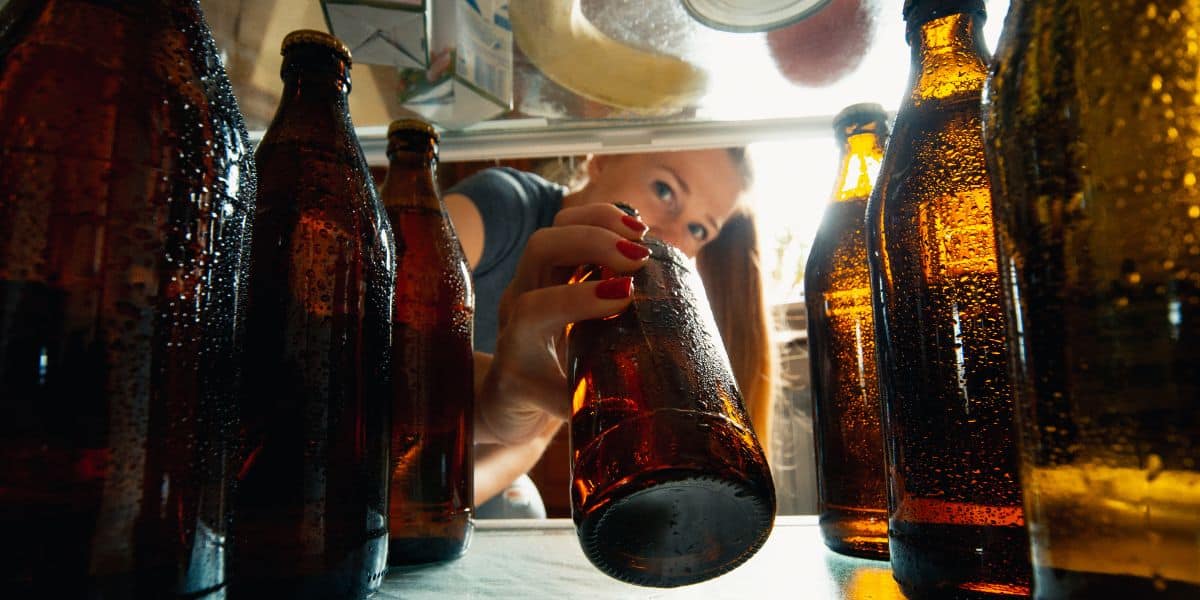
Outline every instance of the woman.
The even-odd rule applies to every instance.
[[[637,241],[647,234],[663,239],[695,259],[758,437],[767,443],[774,364],[769,343],[754,223],[751,212],[738,202],[751,180],[743,148],[596,156],[585,163],[586,183],[572,191],[531,174],[509,169],[490,169],[467,179],[447,192],[445,202],[473,272],[476,294],[477,403],[476,440],[500,445],[478,451],[475,473],[477,506],[498,493],[532,467],[569,413],[566,376],[559,352],[566,323],[615,315],[631,302],[630,277],[566,286],[566,276],[579,264],[601,264],[626,273],[642,268],[649,251]],[[637,209],[639,217],[630,217],[613,205],[618,201]]]

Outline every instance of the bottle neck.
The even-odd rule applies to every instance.
[[[437,210],[441,210],[442,204],[437,189],[437,145],[431,140],[424,145],[408,146],[402,149],[396,149],[394,142],[389,142],[389,165],[387,174],[381,189],[381,199],[385,207],[417,207]]]
[[[910,26],[908,35],[911,52],[913,75],[911,82],[909,99],[918,104],[925,100],[943,99],[966,93],[977,93],[981,91],[986,80],[989,54],[982,36],[982,14],[972,12],[956,12],[933,18],[915,26]]]
[[[350,91],[350,77],[349,68],[344,62],[336,61],[313,63],[302,63],[285,60],[281,73],[284,83],[284,100],[294,100],[328,102],[345,102]]]
[[[263,140],[289,139],[295,142],[333,147],[353,135],[353,126],[350,115],[348,99],[350,88],[349,65],[325,49],[301,47],[289,50],[285,55],[281,72],[284,88],[278,110]]]
[[[874,181],[880,170],[884,151],[883,144],[884,133],[880,124],[873,123],[855,126],[843,140],[841,166],[832,197],[833,203],[865,199],[870,195]]]

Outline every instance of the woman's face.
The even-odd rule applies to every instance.
[[[604,155],[593,157],[588,166],[588,185],[582,190],[587,202],[625,203],[638,210],[642,219],[650,228],[650,234],[677,247],[690,257],[694,257],[702,246],[712,240],[732,213],[742,189],[742,179],[728,151],[723,149],[621,155]]]

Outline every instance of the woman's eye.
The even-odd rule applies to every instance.
[[[662,181],[655,181],[653,184],[653,189],[655,194],[659,199],[669,203],[673,203],[675,199],[675,194],[673,188],[668,184]]]
[[[699,241],[704,242],[708,237],[708,230],[704,226],[697,223],[690,223],[688,227],[689,234]]]

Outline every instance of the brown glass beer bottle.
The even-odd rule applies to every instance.
[[[713,578],[741,564],[759,549],[771,531],[776,503],[770,471],[743,404],[699,276],[681,251],[653,238],[644,239],[652,254],[644,268],[634,275],[634,303],[615,318],[577,322],[568,331],[567,359],[574,406],[570,420],[572,467],[572,512],[583,551],[592,563],[607,574],[635,584],[666,587],[684,585]],[[602,269],[582,269],[575,280],[588,280],[605,275]]]
[[[225,549],[232,413],[237,379],[245,259],[243,250],[254,205],[254,169],[242,117],[197,2],[13,0],[0,13],[0,533],[0,588],[6,597],[144,598],[199,597],[225,586]]]
[[[437,134],[430,125],[417,119],[392,122],[388,134],[389,169],[380,195],[396,237],[396,282],[393,315],[391,372],[393,407],[389,512],[389,564],[404,564],[448,560],[464,554],[472,533],[474,378],[472,343],[474,298],[469,268],[436,186]]]
[[[997,238],[1006,308],[1016,345],[1014,382],[1021,446],[1021,475],[1031,539],[1035,598],[1092,598],[1200,599],[1200,197],[1196,185],[1200,170],[1200,106],[1195,75],[1200,66],[1195,37],[1200,20],[1197,4],[1066,0],[1042,2],[1014,0],[989,85],[985,130],[996,195]]]
[[[1028,546],[1019,487],[1012,397],[1009,383],[1007,329],[999,293],[990,185],[985,164],[981,124],[981,97],[988,55],[982,39],[983,0],[907,0],[903,8],[913,57],[909,91],[902,103],[867,210],[867,231],[889,488],[889,549],[894,576],[910,597],[962,597],[1029,594]]]
[[[809,353],[812,379],[820,526],[826,545],[837,552],[872,558],[887,558],[887,503],[873,324],[864,228],[865,207],[882,160],[887,133],[887,115],[879,104],[860,104],[848,107],[834,119],[834,132],[841,146],[841,163],[832,198],[813,243],[805,271],[805,295],[808,314]]]
[[[289,34],[283,41],[283,100],[255,153],[260,179],[250,286],[245,393],[240,401],[246,429],[247,455],[239,474],[235,513],[231,597],[361,598],[378,588],[386,567],[388,443],[391,395],[386,376],[394,270],[392,233],[377,196],[347,109],[351,54],[340,41],[323,32],[303,30]]]

